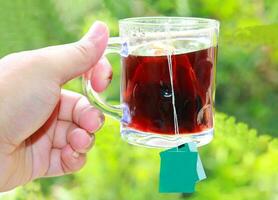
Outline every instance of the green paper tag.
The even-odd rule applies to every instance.
[[[200,158],[198,154],[196,143],[192,142],[193,143],[187,143],[175,148],[169,149],[160,153],[161,161],[160,171],[160,175],[159,192],[164,193],[193,193],[195,190],[195,184],[199,181],[205,179],[206,177]]]

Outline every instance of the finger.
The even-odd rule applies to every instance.
[[[86,161],[86,157],[85,154],[78,154],[78,157],[76,154],[70,146],[69,144],[62,149],[55,149],[55,148],[51,150],[50,157],[49,167],[45,175],[43,176],[47,177],[54,176],[59,176],[77,171],[81,169],[84,165]]]
[[[79,128],[76,124],[72,122],[59,120],[56,125],[54,136],[52,144],[54,148],[62,149],[64,147],[68,144],[67,135],[73,131],[75,129]]]
[[[54,148],[61,149],[67,145],[68,144],[70,144],[72,148],[76,151],[80,153],[85,153],[91,148],[94,143],[94,138],[95,140],[94,134],[90,135],[89,134],[88,132],[83,129],[80,128],[75,124],[71,122],[65,121],[58,121],[57,124],[52,144]]]
[[[57,81],[60,85],[75,77],[76,77],[87,71],[98,62],[102,55],[107,45],[108,37],[109,34],[107,26],[101,22],[95,22],[87,33],[80,41],[73,43],[62,45],[49,47],[31,51],[27,51],[16,54],[9,57],[13,60],[15,55],[19,63],[23,63],[24,66],[29,66],[30,71],[35,75],[40,76],[42,74],[52,80]],[[9,60],[7,57],[5,60]]]
[[[104,121],[104,115],[98,110],[90,105],[87,99],[83,96],[69,91],[63,90],[61,96],[60,108],[58,118],[60,120],[68,121],[73,122],[77,125],[89,132],[96,132],[102,125]]]
[[[112,68],[110,64],[106,58],[104,57],[94,66],[91,76],[91,82],[93,89],[97,92],[101,92],[105,90],[108,86],[110,83],[112,79]]]
[[[93,133],[91,136],[90,134],[83,129],[80,128],[75,124],[71,122],[63,121],[58,121],[57,124],[52,144],[54,148],[58,149],[62,149],[64,147],[68,144],[70,144],[72,148],[76,151],[80,153],[84,153],[88,152],[91,147],[93,146],[95,138]]]
[[[68,145],[62,149],[61,154],[61,158],[62,162],[61,165],[65,173],[71,173],[79,170],[84,166],[86,159],[85,154],[81,154],[74,151],[70,145]]]
[[[69,144],[70,144],[74,151],[78,152],[79,153],[84,153],[88,152],[91,147],[93,146],[94,140],[95,138],[93,133],[91,136],[83,129],[77,128],[76,128],[67,135]]]
[[[49,167],[45,175],[43,176],[47,177],[56,176],[60,176],[65,174],[64,170],[62,166],[61,153],[62,152],[61,149],[52,149],[50,154],[50,158]]]

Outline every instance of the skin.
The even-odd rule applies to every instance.
[[[84,166],[86,158],[86,154],[93,144],[95,139],[94,133],[100,128],[104,120],[104,115],[98,110],[92,107],[86,98],[79,94],[60,89],[65,82],[90,70],[93,87],[97,92],[103,91],[110,82],[112,73],[109,63],[102,56],[107,44],[109,34],[106,25],[100,22],[95,22],[86,35],[79,41],[74,43],[35,50],[11,54],[5,57],[0,60],[0,157],[1,164],[0,167],[0,192],[6,191],[40,177],[59,176],[77,171]]]

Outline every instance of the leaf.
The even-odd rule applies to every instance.
[[[278,47],[277,32],[278,34],[278,24],[270,24],[268,25],[263,25],[246,27],[235,30],[230,32],[223,36],[223,41],[228,44],[237,45],[241,46],[245,48],[254,48],[258,46],[266,46],[276,48]]]

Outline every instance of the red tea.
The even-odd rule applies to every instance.
[[[122,100],[128,111],[129,119],[126,123],[127,127],[135,129],[139,131],[162,134],[175,134],[171,83],[167,55],[155,56],[130,55],[122,59],[123,65]],[[170,56],[172,63],[173,86],[175,98],[175,105],[179,129],[179,134],[190,134],[199,133],[205,130],[212,128],[213,124],[213,103],[214,73],[216,58],[216,47],[209,48],[193,52],[174,55]]]

